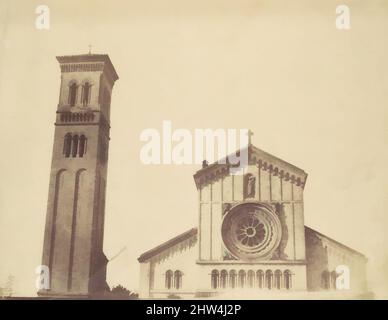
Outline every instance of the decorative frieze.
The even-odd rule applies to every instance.
[[[103,71],[104,67],[104,63],[81,63],[83,64],[77,63],[73,63],[69,64],[60,64],[61,72],[88,72],[99,71]]]
[[[197,236],[195,235],[188,239],[169,248],[168,249],[161,252],[152,257],[152,262],[157,264],[161,263],[170,258],[178,254],[181,254],[186,251],[192,248],[197,242]]]

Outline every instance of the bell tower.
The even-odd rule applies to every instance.
[[[48,200],[43,250],[42,264],[49,268],[50,288],[39,291],[39,295],[60,296],[89,296],[103,291],[108,287],[105,280],[107,260],[103,252],[104,219],[110,122],[110,103],[113,86],[118,76],[107,54],[88,54],[57,57],[61,71],[61,81],[58,108],[57,106]]]

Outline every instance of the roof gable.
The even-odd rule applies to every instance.
[[[363,254],[362,253],[343,244],[321,233],[309,227],[305,226],[305,230],[306,234],[313,234],[319,237],[319,238],[323,238],[330,243],[334,244],[339,247],[348,251],[355,255],[356,255],[366,260],[367,260],[367,257]]]
[[[193,228],[171,239],[152,249],[145,252],[145,253],[141,254],[138,260],[140,263],[145,262],[158,255],[173,247],[174,246],[179,244],[197,235],[198,231],[198,228]],[[305,226],[305,232],[312,233],[324,238],[329,241],[337,245],[366,260],[367,260],[366,256],[358,251],[347,246],[319,232],[309,227]]]
[[[275,175],[279,175],[286,180],[290,180],[298,185],[304,187],[307,178],[307,174],[304,170],[297,167],[250,144],[248,147],[248,165],[255,165],[268,171]],[[221,176],[230,174],[230,168],[233,166],[227,161],[229,156],[218,161],[199,170],[194,174],[194,178],[197,188],[200,188],[200,186],[216,179]],[[241,150],[246,150],[246,148],[236,151],[238,155]]]

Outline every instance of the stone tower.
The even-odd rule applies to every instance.
[[[110,122],[110,104],[113,84],[119,78],[108,55],[98,54],[83,54],[85,55],[63,56],[57,57],[61,70],[61,80],[59,100],[56,116],[54,140],[43,251],[43,264],[49,268],[50,280],[50,289],[39,290],[39,295],[62,296],[89,296],[103,291],[107,286],[105,279],[107,260],[103,252],[104,216]]]

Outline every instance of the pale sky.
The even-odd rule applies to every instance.
[[[171,120],[174,128],[237,128],[251,128],[254,133],[252,142],[258,147],[303,169],[309,174],[305,190],[305,224],[365,254],[369,259],[369,286],[380,297],[388,298],[387,173],[388,111],[388,1],[347,1],[351,14],[351,30],[339,31],[335,26],[335,8],[341,1],[315,0],[278,1],[274,0],[178,0],[98,1],[50,0],[42,1],[0,0],[0,180],[0,287],[4,284],[9,274],[15,275],[15,296],[35,295],[35,269],[41,262],[42,248],[56,108],[59,95],[60,71],[55,56],[87,53],[89,44],[93,44],[92,53],[108,53],[120,77],[113,89],[111,111],[111,139],[109,152],[104,251],[109,259],[126,246],[125,251],[108,264],[108,282],[110,286],[121,284],[132,290],[138,289],[139,266],[136,258],[143,252],[198,224],[197,193],[192,175],[200,168],[195,165],[146,166],[138,159],[142,144],[138,137],[145,128],[161,129],[163,120]],[[49,5],[51,26],[49,31],[35,29],[35,8],[41,4]]]

